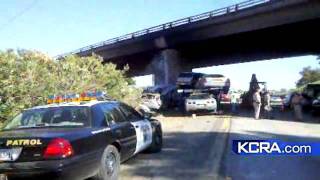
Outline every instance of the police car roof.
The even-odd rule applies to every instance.
[[[29,110],[35,109],[39,109],[55,107],[64,107],[73,106],[86,107],[90,107],[97,104],[103,103],[107,103],[114,104],[118,103],[118,101],[114,101],[108,100],[109,101],[104,101],[92,100],[94,101],[90,101],[74,102],[57,103],[45,105],[40,106],[36,106],[28,109]]]

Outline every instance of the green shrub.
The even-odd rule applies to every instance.
[[[121,70],[117,70],[115,65],[110,63],[102,64],[102,59],[95,55],[87,57],[69,56],[61,60],[55,60],[39,52],[23,50],[14,51],[10,50],[3,52],[0,51],[0,121],[11,117],[24,109],[38,105],[45,104],[48,95],[70,93],[80,93],[89,90],[97,90],[106,91],[110,97],[123,101],[135,107],[140,100],[141,90],[132,87],[132,79],[126,77],[126,72],[128,68]]]

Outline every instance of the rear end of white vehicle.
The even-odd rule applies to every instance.
[[[272,96],[270,102],[271,105],[274,106],[282,106],[283,104],[283,99],[281,97],[277,96]]]
[[[217,104],[215,99],[214,98],[209,96],[210,95],[191,95],[190,97],[185,100],[185,108],[186,112],[197,111],[205,111],[216,112],[217,108]]]
[[[152,110],[158,110],[160,109],[162,105],[162,101],[160,95],[161,94],[157,94],[147,93],[142,95],[142,104],[146,106]]]
[[[222,75],[218,74],[208,74],[206,75],[205,75],[200,79],[199,88],[210,89],[216,89],[216,88],[224,90],[225,93],[227,93],[230,87],[230,79],[229,79]]]

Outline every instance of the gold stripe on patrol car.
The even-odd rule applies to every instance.
[[[7,146],[27,146],[42,145],[42,143],[40,139],[18,139],[14,140],[7,140],[6,145]]]

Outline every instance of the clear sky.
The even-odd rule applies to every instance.
[[[225,6],[231,5],[242,0],[142,0],[46,0],[1,0],[0,7],[0,49],[11,48],[20,48],[37,49],[52,55],[56,55],[111,38],[122,35],[181,18],[201,13]]]
[[[132,0],[61,0],[57,1],[53,0],[1,0],[0,9],[0,49],[15,48],[36,49],[53,56],[114,37],[185,17],[198,14],[218,8],[234,4],[243,0]],[[231,78],[234,88],[242,88],[246,89],[252,73],[255,72],[260,80],[269,81],[269,88],[292,88],[295,82],[299,77],[298,72],[305,66],[310,66],[314,67],[318,66],[316,57],[306,56],[282,60],[247,63],[236,65],[221,66],[203,69],[200,71],[207,72],[221,73]],[[140,78],[140,84],[150,80],[147,78]]]

